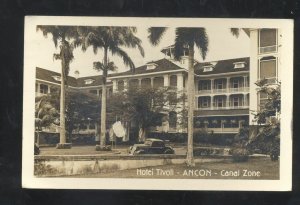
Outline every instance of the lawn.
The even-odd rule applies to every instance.
[[[86,175],[75,176],[75,177],[94,178],[163,178],[170,179],[174,178],[203,179],[255,179],[260,180],[264,179],[271,180],[279,180],[279,161],[275,162],[271,161],[270,158],[251,158],[248,162],[236,163],[227,160],[220,162],[215,162],[197,163],[195,167],[189,169],[185,164],[173,165],[166,165],[136,169],[122,170],[106,173],[101,173]]]

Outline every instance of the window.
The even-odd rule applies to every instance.
[[[49,93],[48,92],[48,85],[42,84],[40,84],[40,93],[45,94]]]
[[[146,64],[147,68],[145,69],[150,70],[155,69],[158,65],[154,63],[150,63]]]
[[[175,87],[177,87],[177,76],[176,75],[172,75],[170,78],[170,86]]]
[[[198,85],[198,89],[201,90],[210,90],[209,81],[199,81]]]
[[[91,79],[87,79],[85,80],[84,81],[86,85],[92,84],[95,80]]]
[[[276,76],[276,60],[275,58],[273,59],[265,60],[261,60],[260,63],[260,67],[259,78],[262,79],[267,79],[269,83],[275,82]]]
[[[124,81],[122,80],[120,81],[118,81],[118,91],[123,91],[124,89]]]
[[[239,80],[238,79],[234,79],[232,85],[234,89],[238,89],[239,87]]]
[[[238,97],[234,97],[233,100],[233,105],[234,107],[238,107],[239,105],[239,98]]]
[[[266,92],[260,92],[259,95],[259,106],[258,107],[260,111],[260,108],[264,107],[268,99],[268,96]]]
[[[203,108],[207,108],[209,103],[208,100],[208,98],[202,98],[202,106]]]
[[[245,66],[245,62],[235,62],[237,63],[233,63],[234,65],[235,70],[237,68],[244,68]]]
[[[202,86],[202,90],[209,90],[209,85],[207,81],[204,81]]]
[[[203,68],[203,72],[208,72],[213,71],[213,67],[211,66],[204,66]]]
[[[79,127],[80,130],[86,130],[87,129],[87,125],[83,124],[82,123]]]
[[[223,107],[223,98],[217,98],[217,107]]]
[[[172,111],[172,112],[169,113],[169,127],[174,128],[176,128],[177,120],[177,113]]]
[[[277,33],[276,29],[261,29],[259,32],[259,53],[267,53],[277,51]]]
[[[97,90],[89,90],[89,94],[90,93],[97,95]]]
[[[93,123],[91,124],[89,124],[89,128],[90,130],[94,130],[95,128],[95,124]]]
[[[57,81],[61,81],[61,76],[52,76],[53,79]]]
[[[223,89],[223,82],[221,81],[217,81],[217,89]]]

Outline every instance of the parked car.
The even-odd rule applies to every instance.
[[[129,154],[133,155],[140,154],[173,154],[175,153],[174,149],[170,146],[166,146],[164,141],[159,139],[149,138],[145,140],[144,144],[135,144],[129,148]]]

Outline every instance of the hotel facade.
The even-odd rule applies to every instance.
[[[276,29],[244,29],[250,39],[251,49],[249,57],[221,60],[202,63],[194,61],[195,73],[195,97],[194,126],[195,130],[204,130],[210,133],[235,135],[241,127],[255,124],[253,116],[251,112],[259,109],[266,96],[257,92],[256,80],[266,78],[271,84],[280,81],[280,42],[281,33]],[[149,62],[142,66],[136,68],[134,74],[131,71],[109,74],[107,87],[108,91],[108,97],[116,92],[122,92],[131,86],[135,86],[143,88],[150,87],[158,88],[163,87],[171,87],[177,89],[178,94],[186,92],[187,84],[187,77],[188,55],[187,51],[183,51],[180,60],[176,61],[173,55],[173,47],[170,46],[161,50],[165,55],[165,58],[158,60]],[[91,93],[101,97],[102,85],[102,76],[79,77],[79,72],[75,72],[75,77],[68,77],[68,84],[70,89],[83,91]],[[36,68],[36,96],[51,93],[54,87],[60,87],[60,74],[55,72],[40,68]],[[180,117],[179,114],[184,105],[182,105],[166,114],[168,121],[163,121],[161,126],[156,126],[151,129],[152,132],[183,133],[187,131],[179,122]],[[98,135],[97,126],[93,119],[84,125],[78,128],[74,131],[79,134],[85,134]]]
[[[204,129],[210,132],[219,133],[237,133],[239,129],[243,124],[248,123],[249,113],[249,58],[241,58],[237,59],[233,59],[207,63],[195,63],[195,124],[194,122],[195,129]],[[136,68],[134,75],[130,71],[110,75],[108,79],[108,97],[115,92],[121,92],[132,86],[133,87],[140,86],[141,88],[152,87],[156,88],[165,87],[171,87],[177,90],[178,93],[186,92],[187,82],[187,69],[186,67],[187,61],[175,62],[171,59],[166,58],[156,61],[150,62],[143,66]],[[60,84],[60,75],[61,74],[40,68],[36,68],[36,97],[53,92],[54,88],[59,88]],[[85,78],[75,77],[68,77],[69,88],[74,90],[83,91],[97,95],[101,97],[102,84],[101,81],[101,76],[90,76]],[[171,133],[186,132],[186,128],[182,127],[178,122],[180,118],[179,113],[183,105],[178,107],[176,111],[170,111],[167,115],[168,121],[163,121],[161,126],[156,126],[151,129],[152,132],[167,132]],[[92,121],[74,131],[80,134],[95,134],[97,126]]]

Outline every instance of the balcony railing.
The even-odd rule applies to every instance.
[[[196,109],[199,110],[225,110],[240,109],[248,109],[249,107],[249,105],[245,105],[241,106],[235,106],[219,107],[215,107],[214,105],[214,107],[198,108]]]
[[[207,128],[206,130],[209,132],[214,131],[212,132],[219,133],[227,133],[225,132],[232,133],[237,133],[239,130],[238,126],[237,128]]]
[[[199,90],[195,93],[199,95],[211,94],[228,93],[234,93],[249,92],[249,87],[242,87],[234,88],[230,87],[230,88],[221,89],[205,90]]]

